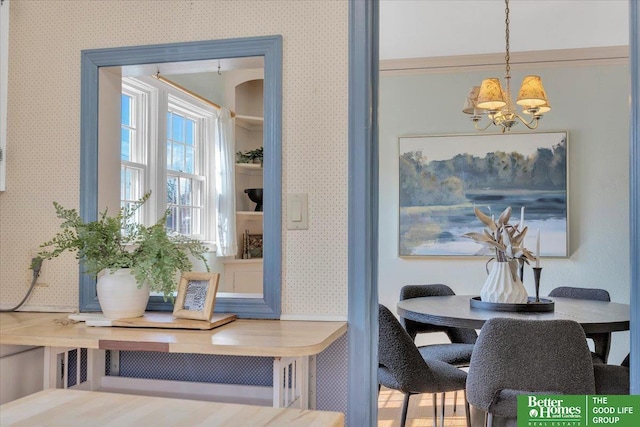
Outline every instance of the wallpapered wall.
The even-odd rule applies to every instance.
[[[566,258],[542,258],[541,295],[547,295],[556,286],[576,286],[608,289],[614,302],[629,303],[630,294],[629,225],[629,112],[630,77],[628,64],[568,65],[528,64],[527,69],[512,69],[513,80],[518,86],[526,72],[542,76],[552,110],[541,121],[538,132],[568,131],[569,205],[569,224],[570,256]],[[383,75],[380,80],[380,107],[379,111],[380,151],[379,297],[381,302],[395,308],[401,286],[409,284],[446,283],[457,293],[478,295],[486,277],[484,265],[488,258],[434,257],[398,257],[398,137],[409,135],[477,134],[469,118],[461,110],[469,88],[484,78],[501,75],[503,70],[403,75]],[[629,332],[614,333],[610,359],[611,363],[620,363],[629,351]],[[524,282],[529,294],[534,294],[532,270],[527,268]],[[527,131],[520,123],[513,132]],[[513,206],[515,218],[519,218],[519,207]],[[592,109],[594,101],[601,107]]]
[[[79,198],[80,85],[80,50],[85,49],[279,34],[283,36],[283,193],[309,193],[309,230],[283,232],[282,315],[322,318],[347,318],[347,177],[348,5],[346,1],[305,1],[203,0],[160,2],[149,0],[55,1],[21,0],[11,2],[10,17],[7,170],[7,191],[0,194],[0,305],[7,308],[20,301],[30,282],[29,262],[40,244],[55,233],[59,224],[54,215],[52,200],[68,207],[77,207]],[[45,263],[40,281],[49,285],[36,291],[24,308],[35,310],[75,310],[78,304],[77,262],[71,255]]]

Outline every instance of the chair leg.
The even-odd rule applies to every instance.
[[[432,394],[433,404],[433,426],[436,427],[437,427],[437,394],[435,393]]]
[[[471,427],[471,416],[470,407],[469,403],[467,399],[466,390],[464,390],[463,393],[464,397],[465,409],[466,423],[467,427]]]
[[[406,393],[404,397],[402,412],[401,418],[401,422],[400,427],[405,427],[407,414],[408,410],[409,400],[411,394],[410,393]]]
[[[485,412],[484,415],[484,419],[483,426],[486,427],[487,427],[488,423],[488,417],[489,413],[487,412]]]
[[[441,427],[444,427],[445,407],[445,393],[441,393]]]
[[[454,391],[453,409],[453,412],[456,413],[457,405],[457,391]]]
[[[487,413],[487,427],[493,427],[493,415],[491,413]]]

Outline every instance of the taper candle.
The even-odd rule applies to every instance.
[[[520,220],[519,229],[520,233],[523,229],[524,227],[524,210],[525,210],[524,206],[522,207],[521,208],[521,213]]]
[[[537,232],[536,247],[536,251],[535,255],[536,259],[536,268],[539,268],[540,266],[540,232],[539,228]]]

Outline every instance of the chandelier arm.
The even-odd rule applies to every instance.
[[[474,126],[476,130],[483,131],[487,130],[491,125],[496,125],[496,124],[493,120],[489,120],[485,127],[478,126],[479,120],[476,121],[474,121]]]
[[[530,121],[525,120],[521,115],[516,114],[516,116],[527,128],[532,129],[532,130],[537,128],[539,123],[540,116],[538,116],[534,115]]]

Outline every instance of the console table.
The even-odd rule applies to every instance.
[[[192,330],[98,327],[87,326],[83,323],[68,323],[67,314],[35,313],[1,313],[0,318],[0,345],[44,346],[45,350],[44,388],[67,388],[66,359],[70,350],[87,349],[87,368],[86,381],[80,382],[79,362],[75,389],[102,390],[105,370],[105,350],[147,351],[173,353],[190,353],[240,356],[273,357],[273,378],[272,401],[273,407],[298,407],[304,409],[315,409],[315,357],[346,332],[348,325],[344,322],[259,320],[240,319],[211,330]]]
[[[240,425],[260,426],[297,427],[315,426],[322,427],[337,427],[344,426],[344,414],[337,412],[275,408],[168,398],[72,390],[48,389],[5,404],[0,407],[0,425],[7,427],[15,425],[86,426],[128,426],[151,425],[158,427],[206,426],[233,427]]]

